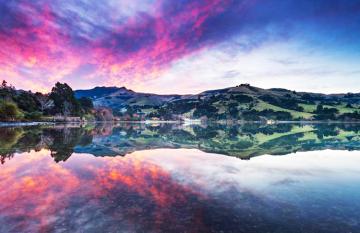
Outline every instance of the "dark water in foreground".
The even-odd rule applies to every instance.
[[[356,125],[288,125],[254,125],[224,126],[134,125],[108,125],[79,127],[75,125],[59,126],[44,126],[13,128],[0,128],[0,232],[338,232],[360,232],[360,127]]]

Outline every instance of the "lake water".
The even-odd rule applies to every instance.
[[[187,126],[172,124],[157,125],[121,124],[117,125],[69,125],[10,127],[0,128],[0,232],[251,232],[315,232],[332,232],[337,233],[360,232],[360,125],[330,124],[307,125],[293,124],[265,125],[254,124],[230,126],[223,125]]]

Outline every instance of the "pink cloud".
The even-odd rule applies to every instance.
[[[206,1],[197,1],[184,4],[177,9],[171,9],[162,1],[157,1],[154,7],[154,12],[150,14],[142,13],[137,14],[120,23],[113,21],[103,27],[94,24],[92,30],[104,30],[91,40],[78,32],[95,22],[84,22],[84,28],[73,27],[71,20],[82,20],[81,15],[71,16],[65,19],[59,16],[55,3],[47,2],[41,8],[34,3],[27,3],[20,1],[9,13],[15,25],[0,32],[0,77],[7,80],[20,88],[31,89],[43,91],[50,89],[54,82],[66,80],[72,82],[70,77],[75,70],[85,64],[91,63],[96,65],[97,69],[84,77],[73,77],[74,79],[81,78],[86,82],[90,81],[95,84],[124,85],[138,82],[142,80],[156,78],[169,68],[173,62],[186,56],[207,48],[211,43],[200,43],[203,32],[202,26],[208,18],[222,12],[230,1],[210,0]],[[22,67],[27,70],[28,74],[18,71]],[[23,81],[32,84],[25,86]]]

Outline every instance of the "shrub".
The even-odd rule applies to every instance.
[[[0,104],[0,119],[8,121],[9,120],[11,121],[16,119],[21,118],[21,112],[16,104],[12,102],[5,101],[1,101]]]
[[[34,112],[39,111],[41,110],[39,101],[37,99],[35,95],[29,92],[22,92],[22,93],[17,96],[16,96],[15,100],[19,108],[24,111],[29,112]]]
[[[25,113],[25,114],[24,118],[30,120],[37,120],[41,119],[42,115],[42,113],[37,111],[35,112]]]
[[[253,101],[254,99],[251,97],[247,95],[240,94],[238,95],[234,95],[233,98],[234,99],[238,101],[240,103],[249,103]]]
[[[218,112],[217,108],[211,105],[205,104],[207,103],[201,103],[196,109],[193,114],[194,117],[198,118],[204,116],[208,117],[209,118],[215,118],[216,116],[217,110]]]
[[[86,97],[81,97],[83,98],[78,99],[78,101],[82,109],[85,113],[90,113],[91,111],[94,107],[93,103],[91,99]]]

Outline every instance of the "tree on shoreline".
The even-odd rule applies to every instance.
[[[55,106],[54,105],[54,104],[53,100],[50,99],[48,94],[43,94],[39,92],[36,92],[35,95],[40,105],[40,109],[42,113],[46,112],[44,111],[50,109]]]
[[[0,101],[0,120],[13,121],[21,117],[21,113],[16,103],[11,102],[7,101]]]
[[[91,99],[87,98],[76,99],[73,90],[68,84],[57,82],[49,94],[43,94],[39,92],[33,93],[30,91],[17,90],[11,85],[9,85],[7,81],[3,80],[0,86],[0,120],[7,121],[11,121],[24,119],[29,120],[39,120],[42,116],[47,115],[79,116],[83,116],[86,114],[91,114],[94,107]]]

